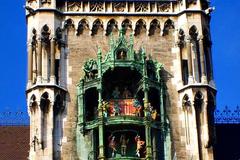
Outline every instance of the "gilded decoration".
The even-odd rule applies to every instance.
[[[169,12],[171,7],[171,4],[167,2],[165,3],[157,3],[157,7],[159,12]]]
[[[93,12],[100,12],[104,10],[104,2],[90,2],[90,11]]]
[[[136,2],[135,5],[135,11],[138,12],[147,12],[149,8],[148,5],[148,3],[146,2]]]
[[[81,2],[68,2],[67,7],[68,11],[81,11],[79,10],[83,7],[81,7]]]
[[[113,4],[113,11],[116,12],[124,12],[124,11],[126,7],[126,3],[124,2],[113,2],[112,6]]]

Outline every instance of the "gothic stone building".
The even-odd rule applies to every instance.
[[[132,160],[169,160],[173,159],[186,160],[209,160],[214,159],[213,150],[214,135],[213,118],[216,91],[213,79],[210,30],[209,24],[211,8],[208,0],[91,0],[26,0],[26,9],[28,44],[28,66],[27,101],[30,118],[30,141],[29,160],[60,160],[114,160],[119,159]]]

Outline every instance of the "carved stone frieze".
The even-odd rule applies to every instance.
[[[104,9],[104,2],[90,2],[90,11],[93,12],[102,12]]]
[[[169,12],[171,8],[171,4],[169,2],[159,3],[161,2],[157,3],[157,6],[158,12]]]
[[[148,3],[146,2],[136,2],[135,5],[135,12],[147,12],[149,8]]]
[[[41,2],[42,4],[47,3],[49,3],[50,5],[51,1],[52,0],[41,0]]]
[[[113,9],[113,11],[116,12],[124,12],[126,7],[126,3],[124,2],[114,2],[112,3]]]
[[[68,2],[67,5],[67,10],[70,11],[81,11],[79,10],[83,7],[81,7],[81,2]]]

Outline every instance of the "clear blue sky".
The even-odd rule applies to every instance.
[[[22,109],[26,110],[25,90],[26,82],[26,73],[27,69],[26,62],[27,58],[26,45],[26,30],[25,13],[23,6],[26,0],[1,0],[0,11],[1,15],[0,36],[1,55],[0,64],[0,110],[7,108],[12,109],[10,110]],[[222,107],[226,105],[233,107],[239,104],[240,106],[240,94],[238,94],[240,90],[240,27],[240,0],[212,0],[212,5],[216,7],[216,9],[212,15],[211,29],[213,44],[213,51],[214,73],[216,83],[218,91],[217,98],[217,106]]]

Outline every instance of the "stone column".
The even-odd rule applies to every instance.
[[[103,114],[102,101],[102,90],[100,85],[98,88],[98,108],[99,124],[98,128],[99,136],[99,154],[98,159],[101,160],[105,160],[104,145],[104,125],[103,121],[104,115],[103,117],[104,112]]]
[[[41,83],[42,81],[42,42],[40,37],[37,41],[38,48],[37,51],[37,83]]]
[[[27,84],[28,88],[32,85],[33,75],[33,53],[32,42],[29,42],[28,45],[28,86]]]
[[[201,82],[203,83],[207,83],[206,73],[206,69],[204,55],[204,48],[203,41],[203,37],[201,36],[199,40],[199,46],[200,52],[200,56],[201,70]]]
[[[79,85],[78,88],[78,123],[80,124],[84,123],[84,111],[83,113],[84,109],[84,100],[83,85],[83,80],[81,80]]]
[[[52,38],[51,41],[50,49],[51,49],[50,55],[51,59],[50,57],[51,61],[51,62],[50,69],[51,67],[50,72],[50,83],[56,84],[54,83],[56,83],[55,72],[55,38]]]
[[[187,49],[188,61],[188,72],[189,76],[188,79],[188,84],[192,84],[193,82],[193,73],[192,60],[191,45],[190,39],[188,38],[186,42]]]

